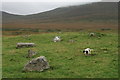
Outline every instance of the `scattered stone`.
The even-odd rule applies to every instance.
[[[98,37],[99,40],[101,37]]]
[[[18,48],[27,47],[34,47],[36,45],[33,43],[17,43],[16,46],[17,50]]]
[[[63,32],[58,32],[60,34]]]
[[[26,38],[27,38],[31,36],[32,35],[24,35],[21,37]]]
[[[107,51],[104,51],[104,53],[107,53]]]
[[[101,50],[108,51],[108,49],[106,48],[101,48]]]
[[[44,57],[46,56],[42,56],[38,57],[34,59],[33,59],[26,64],[23,70],[24,71],[40,71],[40,72],[46,69],[50,68],[49,63],[48,63],[46,58]]]
[[[69,40],[70,43],[74,43],[76,41],[74,40]]]
[[[33,56],[37,54],[37,52],[30,50],[28,50],[28,53],[27,58],[31,58]]]

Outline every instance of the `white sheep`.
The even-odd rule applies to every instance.
[[[54,42],[58,42],[61,41],[60,36],[56,36],[53,40]]]
[[[89,33],[90,37],[95,36],[95,33],[90,33],[90,35]]]
[[[92,50],[94,49],[87,48],[82,52],[86,55],[90,55]]]

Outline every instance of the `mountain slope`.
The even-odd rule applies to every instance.
[[[39,14],[31,15],[26,16],[32,18],[34,18],[35,19],[39,17],[39,19],[43,19],[41,20],[46,19],[57,19],[55,18],[60,19],[67,18],[80,17],[87,16],[92,17],[90,16],[95,16],[95,17],[99,15],[102,16],[110,17],[111,16],[116,17],[117,15],[116,16],[117,10],[117,3],[93,3],[91,4],[82,5],[78,6],[74,6],[59,8],[46,12],[44,12]]]
[[[47,29],[52,28],[64,28],[66,27],[55,26],[58,24],[59,25],[66,26],[68,28],[72,28],[74,27],[70,26],[71,27],[68,27],[68,23],[69,24],[72,25],[71,22],[75,24],[78,24],[77,27],[80,25],[88,24],[92,26],[90,23],[93,22],[98,22],[102,21],[104,23],[111,21],[115,22],[117,21],[118,13],[118,3],[114,2],[96,2],[98,3],[93,3],[84,5],[74,6],[65,7],[57,8],[53,10],[45,12],[44,12],[37,14],[23,16],[21,15],[14,15],[3,12],[3,28],[28,28],[28,26],[31,28],[43,28]],[[85,23],[81,24],[79,23],[83,22]],[[55,27],[50,27],[50,26],[54,26]],[[66,23],[67,25],[63,24]],[[84,22],[89,22],[87,23]],[[74,26],[75,28],[75,25],[73,25]],[[79,28],[81,28],[80,26]]]

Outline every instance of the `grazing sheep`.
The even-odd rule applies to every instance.
[[[33,43],[17,43],[16,48],[29,47],[34,47],[36,45]]]
[[[91,33],[89,34],[90,36],[91,37],[95,36],[95,33]]]
[[[61,39],[60,36],[56,36],[53,40],[54,42],[58,42],[62,40]]]
[[[92,50],[93,49],[87,48],[82,52],[86,55],[90,55]]]

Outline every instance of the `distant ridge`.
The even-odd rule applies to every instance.
[[[63,23],[70,24],[68,23],[79,24],[76,26],[74,25],[73,25],[77,30],[77,28],[84,28],[80,26],[80,27],[78,25],[83,25],[85,25],[80,23],[83,22],[88,22],[88,24],[92,22],[101,22],[105,23],[111,21],[115,22],[117,21],[118,13],[118,3],[116,2],[95,2],[97,3],[92,3],[83,5],[73,6],[57,8],[53,10],[48,11],[36,14],[28,15],[22,16],[24,15],[15,15],[4,12],[2,12],[3,20],[2,18],[3,22],[3,28],[34,28],[48,29],[57,28],[61,28],[62,30],[63,26],[65,26],[64,28],[72,28],[72,29],[74,28],[70,26],[68,27],[68,25],[64,25],[65,24]],[[56,26],[57,24],[59,25],[63,25],[61,27],[60,26]]]

